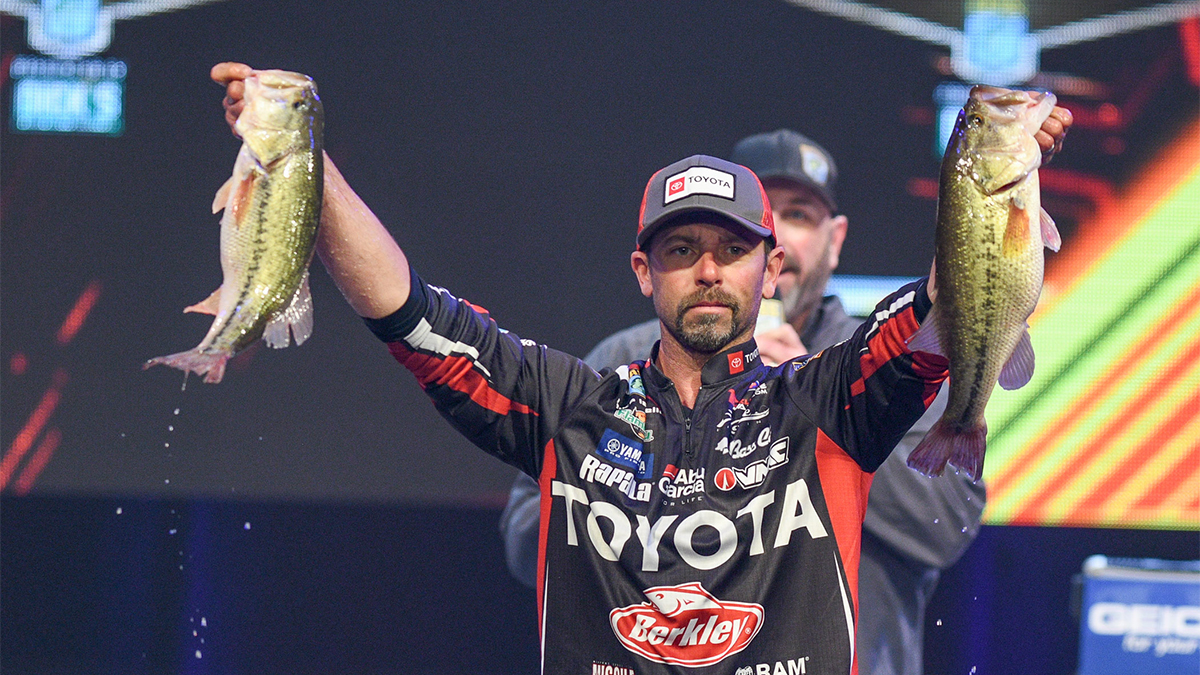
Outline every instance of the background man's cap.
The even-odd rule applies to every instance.
[[[812,189],[824,200],[832,213],[837,211],[834,189],[837,175],[836,166],[833,159],[822,147],[800,133],[787,129],[781,129],[773,132],[758,134],[744,138],[734,146],[731,156],[732,161],[750,168],[763,181],[773,178],[787,178]]]
[[[641,249],[654,233],[665,223],[675,216],[696,212],[713,212],[743,226],[752,233],[769,240],[768,249],[775,246],[775,230],[771,208],[761,183],[752,171],[743,166],[707,155],[695,155],[674,163],[656,172],[648,181],[639,214],[637,248]]]

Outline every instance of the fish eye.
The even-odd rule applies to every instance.
[[[973,114],[968,117],[968,121],[971,126],[977,128],[983,124],[983,120],[981,116],[977,114]]]

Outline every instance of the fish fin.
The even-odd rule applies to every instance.
[[[313,328],[313,306],[309,283],[309,274],[306,270],[299,286],[288,308],[278,314],[265,328],[263,338],[271,348],[286,348],[289,344],[289,331],[296,345],[300,345],[311,336]]]
[[[230,194],[234,187],[235,180],[232,174],[216,192],[212,206],[212,213],[215,214],[221,211],[227,206]]]
[[[1024,200],[1016,198],[1009,201],[1009,211],[1007,225],[1003,236],[1002,249],[1005,255],[1012,256],[1018,256],[1026,250],[1030,243],[1030,223]]]
[[[1042,237],[1045,247],[1055,252],[1059,251],[1062,243],[1061,236],[1051,216],[1043,209],[1040,210],[1040,224]]]
[[[907,345],[911,351],[919,351],[932,354],[945,356],[944,352],[941,347],[935,311],[931,309],[915,333],[908,338]]]
[[[1001,370],[998,381],[999,385],[1006,390],[1014,390],[1022,387],[1029,382],[1034,371],[1035,358],[1028,330],[1028,324],[1026,324],[1012,354]]]
[[[939,419],[908,456],[907,465],[921,473],[930,476],[940,476],[953,450],[954,436],[944,419]]]
[[[956,430],[943,418],[938,420],[913,450],[907,461],[909,467],[929,476],[941,476],[948,462],[964,470],[976,482],[982,474],[983,457],[986,446],[986,424],[974,429]]]
[[[199,303],[189,306],[184,309],[184,313],[201,313],[216,316],[218,312],[220,296],[223,287],[219,287],[204,300]]]
[[[156,365],[166,365],[187,372],[192,372],[198,375],[204,375],[204,382],[213,384],[218,383],[222,380],[226,363],[229,358],[228,354],[203,353],[194,349],[185,352],[153,358],[143,364],[143,370]]]
[[[949,463],[966,472],[973,482],[978,482],[982,475],[986,446],[986,437],[987,429],[986,422],[981,422],[981,427],[964,431],[954,436],[953,451],[950,456]]]

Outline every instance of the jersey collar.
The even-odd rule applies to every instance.
[[[701,386],[717,383],[753,370],[762,364],[756,342],[753,338],[747,341],[731,347],[710,358],[703,368],[701,374]],[[649,371],[660,386],[671,382],[657,366],[660,342],[656,342],[651,350]]]

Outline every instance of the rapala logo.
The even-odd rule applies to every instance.
[[[759,604],[724,601],[719,600],[706,591],[699,582],[651,588],[644,591],[649,602],[611,610],[610,623],[618,639],[625,648],[649,660],[660,663],[693,667],[713,665],[745,649],[761,629],[763,621],[763,608]]]
[[[742,351],[738,351],[727,355],[729,371],[730,374],[734,374],[743,373],[745,366],[744,356]]]
[[[696,166],[668,178],[665,183],[664,206],[672,202],[694,194],[704,194],[716,196],[731,200],[734,199],[735,179],[733,175],[726,172],[706,167]]]
[[[580,479],[592,483],[602,484],[610,487],[614,487],[631,499],[637,501],[648,502],[651,496],[652,488],[652,483],[648,482],[640,483],[635,480],[635,475],[630,471],[616,467],[601,461],[592,455],[587,455],[581,464],[579,474]]]

